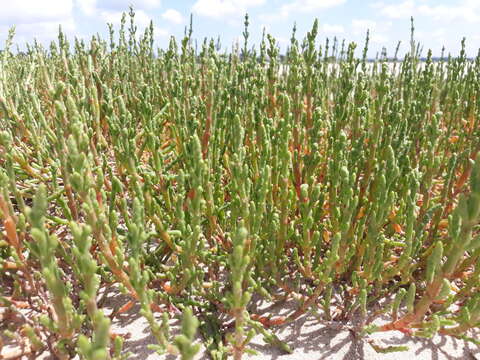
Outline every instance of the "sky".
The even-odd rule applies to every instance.
[[[459,55],[461,38],[466,37],[466,49],[469,56],[477,55],[480,42],[480,0],[285,0],[68,0],[0,0],[0,44],[4,43],[10,26],[17,26],[14,41],[20,49],[35,39],[46,45],[57,38],[59,24],[71,40],[76,37],[87,39],[97,33],[106,37],[108,33],[107,23],[112,23],[117,30],[123,12],[132,4],[135,9],[137,26],[142,30],[153,20],[155,28],[155,40],[158,47],[165,48],[171,36],[182,37],[191,13],[193,17],[193,37],[201,41],[206,37],[215,39],[220,36],[223,48],[229,50],[236,41],[242,43],[243,19],[247,11],[250,17],[250,33],[251,45],[258,45],[264,29],[276,38],[281,49],[285,49],[291,36],[293,24],[297,23],[297,35],[302,38],[311,27],[316,17],[319,22],[318,41],[323,43],[327,37],[356,42],[358,49],[362,50],[367,29],[371,32],[370,58],[385,47],[388,55],[393,55],[398,42],[402,40],[401,53],[409,50],[410,16],[414,17],[416,30],[415,38],[426,49],[432,49],[434,56],[440,56],[443,45],[452,55]]]

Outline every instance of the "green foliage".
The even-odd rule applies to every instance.
[[[182,360],[189,360],[193,359],[194,355],[198,352],[200,348],[200,344],[192,344],[199,324],[198,320],[193,314],[192,309],[187,307],[183,312],[182,327],[182,335],[176,336],[174,342],[179,351]]]
[[[359,313],[362,325],[354,329],[362,334],[393,330],[427,338],[439,333],[470,340],[469,331],[480,325],[480,110],[480,58],[466,59],[464,41],[459,55],[433,61],[430,51],[423,62],[412,32],[411,50],[401,62],[390,62],[384,53],[369,64],[367,60],[368,35],[362,58],[355,57],[356,44],[319,43],[317,20],[302,42],[296,38],[295,28],[286,54],[281,56],[276,40],[266,33],[257,49],[249,44],[249,17],[245,17],[244,43],[227,53],[212,39],[193,47],[192,28],[179,43],[172,37],[167,49],[155,51],[153,25],[138,35],[131,9],[129,26],[124,15],[117,41],[112,27],[108,41],[95,36],[89,43],[76,39],[71,45],[62,32],[48,50],[34,43],[23,56],[11,52],[12,31],[0,61],[0,253],[1,281],[10,284],[0,303],[8,309],[24,303],[34,314],[20,327],[34,357],[47,350],[60,359],[79,355],[85,359],[124,359],[123,338],[111,332],[111,322],[98,298],[102,288],[115,285],[130,299],[111,315],[139,308],[156,340],[151,349],[191,359],[198,353],[197,330],[213,359],[242,358],[255,334],[262,335],[266,342],[288,354],[292,349],[275,334],[276,326],[288,323],[312,310],[326,321],[345,321]],[[257,303],[296,299],[298,306],[284,317],[260,316]],[[168,324],[180,308],[183,312],[181,335],[171,338]],[[391,317],[385,325],[373,321],[381,313]],[[402,347],[378,348],[378,352],[399,351]],[[372,312],[379,302],[385,310]]]

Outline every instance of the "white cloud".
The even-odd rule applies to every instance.
[[[375,21],[366,19],[355,19],[353,20],[352,21],[352,26],[353,34],[356,35],[361,35],[365,34],[367,30],[371,30],[369,31],[372,32],[377,28],[377,24]]]
[[[181,24],[185,22],[185,19],[181,13],[174,9],[167,9],[161,16],[162,16],[162,18],[170,22],[179,25],[177,24]]]
[[[446,28],[437,28],[432,34],[431,33],[432,37],[437,38],[439,39],[444,37],[445,36],[447,32]]]
[[[389,40],[389,38],[384,34],[373,34],[371,37],[372,44],[373,43],[382,44],[386,44]]]
[[[192,12],[198,15],[208,17],[219,19],[228,16],[243,16],[247,12],[248,8],[255,7],[263,5],[266,1],[264,0],[197,0],[192,7]]]
[[[469,5],[469,1],[464,4],[457,6],[451,6],[441,5],[431,6],[423,5],[418,7],[418,12],[422,15],[428,16],[436,20],[447,21],[461,20],[469,22],[475,22],[479,20],[480,16],[476,11],[478,4],[473,3]]]
[[[170,34],[167,30],[162,28],[156,27],[154,27],[154,38],[164,38],[169,36]]]
[[[138,0],[137,2],[139,6],[145,7],[149,8],[147,7],[153,8],[162,6],[161,5],[161,0]],[[131,3],[131,0],[130,1]]]
[[[119,11],[128,11],[129,6],[132,5],[135,10],[140,9],[152,9],[157,8],[161,6],[161,0],[96,0],[96,7],[100,9],[112,10]]]
[[[70,19],[66,19],[60,23],[54,22],[43,22],[28,24],[22,24],[18,26],[17,30],[24,33],[33,34],[39,38],[49,38],[53,34],[55,37],[58,33],[59,28],[61,25],[62,31],[71,32],[75,30],[75,25],[74,21],[71,17]]]
[[[3,6],[0,12],[0,37],[3,39],[11,26],[15,26],[15,33],[14,42],[22,46],[26,43],[31,43],[34,38],[45,45],[50,41],[57,40],[59,27],[61,26],[63,32],[67,34],[70,38],[75,35],[76,29],[73,13],[73,0],[47,0],[43,1],[33,0],[23,0],[21,1],[10,1],[8,6]]]
[[[429,5],[423,0],[404,0],[394,4],[386,4],[382,1],[372,4],[372,7],[379,10],[380,14],[393,19],[398,19],[407,18],[411,16],[427,16],[433,20],[445,22],[446,21],[466,21],[472,23],[480,20],[480,1],[476,0],[463,0],[459,1],[454,5],[446,5],[442,4],[436,5]]]
[[[122,12],[103,11],[99,13],[99,15],[104,22],[115,25],[119,25],[122,17]]]
[[[136,12],[140,10],[150,10],[161,7],[161,0],[75,0],[77,6],[84,15],[91,16],[103,12],[107,11],[113,13],[120,12],[128,12],[130,6],[133,6],[134,11]],[[56,0],[61,1],[63,0]]]
[[[271,13],[263,14],[259,17],[265,21],[272,21],[289,18],[287,17],[294,12],[301,13],[313,12],[335,7],[346,3],[346,0],[295,0],[281,6],[278,11]]]
[[[0,24],[8,25],[21,24],[30,24],[38,22],[60,21],[64,21],[72,16],[73,0],[51,0],[45,1],[29,0],[13,1],[8,1],[8,4],[4,4],[0,12]]]
[[[281,12],[297,11],[300,12],[308,12],[325,9],[338,6],[346,2],[346,0],[296,0],[292,2],[287,4],[286,4],[281,7]]]
[[[141,10],[137,11],[135,11],[135,24],[141,28],[145,28],[149,26],[152,19],[147,13]]]
[[[380,2],[373,5],[375,7],[379,8],[381,14],[390,18],[397,19],[408,17],[414,15],[416,9],[414,0],[406,0],[399,3],[386,5]]]
[[[45,45],[52,41],[57,41],[59,28],[61,26],[63,34],[64,32],[71,41],[74,36],[78,36],[77,30],[73,18],[69,18],[59,22],[55,21],[51,21],[20,24],[15,26],[15,32],[14,43],[22,47],[24,44],[29,43],[31,44],[34,39]],[[7,34],[9,26],[3,25],[0,27],[0,31],[2,34]]]
[[[322,27],[323,32],[328,33],[338,34],[342,34],[345,33],[345,30],[343,26],[341,25],[329,24],[325,23]]]
[[[96,10],[96,4],[97,0],[77,0],[76,3],[81,12],[88,16],[95,14]]]

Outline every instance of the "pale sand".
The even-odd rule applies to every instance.
[[[292,354],[283,355],[281,351],[264,342],[261,336],[256,336],[250,344],[250,348],[257,351],[258,355],[249,355],[244,358],[259,359],[299,360],[328,359],[336,360],[373,359],[396,360],[413,359],[425,359],[443,360],[463,359],[470,360],[480,359],[480,350],[476,345],[450,337],[442,336],[436,336],[431,339],[406,338],[403,334],[393,332],[385,333],[379,333],[369,336],[365,339],[356,339],[350,331],[330,329],[320,323],[314,318],[304,316],[289,326],[280,327],[276,332],[280,339],[288,343],[293,350]],[[141,318],[134,316],[120,319],[115,322],[115,330],[121,333],[130,332],[131,336],[125,343],[124,350],[133,352],[131,359],[150,359],[174,359],[174,356],[161,356],[148,349],[147,345],[155,342],[154,336],[149,335],[148,324]],[[408,351],[383,354],[377,353],[367,341],[372,338],[377,344],[383,347],[405,345],[409,347]],[[203,348],[197,355],[196,359],[210,359]],[[178,328],[178,321],[171,324],[173,328]]]
[[[313,360],[317,359],[346,360],[376,359],[389,360],[419,359],[424,360],[430,359],[437,360],[480,360],[480,347],[468,342],[445,336],[436,336],[431,339],[425,339],[408,337],[398,332],[390,332],[376,333],[363,338],[358,338],[342,324],[338,323],[322,324],[313,314],[306,314],[290,324],[275,328],[275,334],[292,348],[293,353],[285,355],[278,349],[264,342],[261,335],[255,336],[248,346],[259,354],[255,355],[245,355],[244,359],[281,360]],[[153,359],[173,360],[175,356],[158,355],[153,351],[148,349],[147,345],[156,343],[155,338],[151,335],[147,321],[139,313],[139,306],[135,305],[127,312],[117,315],[112,322],[112,333],[127,335],[124,346],[124,351],[133,353],[128,359],[136,360]],[[113,309],[126,304],[130,298],[114,290],[108,293],[102,306],[108,316]],[[292,302],[281,306],[278,310],[272,309],[267,306],[258,306],[258,314],[285,315],[292,312],[296,305]],[[368,342],[373,340],[375,344],[385,348],[391,346],[408,346],[408,351],[389,353],[377,353]],[[180,321],[178,316],[170,321],[172,339],[179,332]],[[203,346],[195,359],[210,359]],[[469,335],[480,340],[480,329]],[[45,352],[38,359],[54,359]],[[15,348],[14,344],[10,343],[2,350],[6,351]],[[199,334],[197,342],[203,341]]]
[[[255,337],[248,346],[257,352],[257,355],[245,355],[246,359],[283,360],[312,360],[319,359],[344,360],[371,359],[394,360],[414,359],[453,360],[480,360],[480,347],[465,341],[446,336],[436,336],[431,339],[425,339],[408,337],[398,332],[390,332],[376,333],[363,338],[356,338],[353,333],[338,323],[327,326],[322,324],[312,315],[304,315],[291,324],[275,328],[276,335],[293,349],[293,353],[285,355],[278,349],[264,342],[261,335]],[[112,331],[123,334],[129,333],[130,337],[125,341],[124,350],[134,353],[129,359],[143,360],[164,359],[168,360],[176,358],[172,356],[161,356],[148,349],[146,345],[156,343],[155,338],[151,335],[146,320],[138,315],[139,306],[135,306],[127,313],[119,315],[113,322]],[[391,346],[408,346],[408,351],[389,353],[377,353],[368,342],[373,340],[375,344],[385,348]],[[180,319],[172,319],[171,324],[171,335],[178,333]],[[195,359],[210,359],[203,347]],[[288,306],[275,313],[281,315],[292,312]],[[124,300],[120,294],[113,302],[119,301],[124,304]],[[480,339],[480,331],[470,335]],[[199,335],[198,340],[202,340]]]

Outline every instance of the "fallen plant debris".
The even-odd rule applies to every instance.
[[[173,37],[166,50],[154,50],[153,24],[138,37],[132,8],[123,18],[117,38],[111,25],[109,41],[94,36],[88,44],[78,39],[71,45],[62,32],[48,50],[35,42],[25,53],[12,53],[13,30],[0,59],[0,254],[1,358],[35,357],[47,351],[58,359],[125,359],[130,356],[122,348],[124,337],[111,331],[111,320],[138,305],[156,341],[152,349],[191,360],[199,350],[196,334],[201,334],[206,350],[213,359],[242,358],[255,334],[261,334],[267,343],[288,353],[293,350],[275,334],[275,329],[313,310],[321,321],[346,326],[354,315],[361,320],[349,327],[356,336],[367,337],[375,331],[400,331],[407,336],[430,337],[439,333],[478,343],[468,332],[480,326],[480,56],[468,60],[463,46],[458,57],[448,56],[435,63],[430,51],[424,63],[412,33],[411,51],[400,61],[388,59],[384,52],[372,63],[367,62],[368,34],[362,58],[355,57],[355,43],[316,43],[318,22],[301,42],[294,29],[287,53],[282,57],[276,40],[266,33],[258,49],[249,46],[248,20],[245,16],[244,43],[223,54],[213,39],[193,47],[192,26],[179,44]],[[297,308],[284,316],[271,317],[257,311],[253,297],[278,305],[294,298]],[[98,293],[114,285],[130,299],[107,316]],[[169,333],[169,318],[182,317],[181,334],[174,337]],[[18,344],[13,353],[2,352],[2,344],[8,337]],[[405,346],[382,347],[369,341],[380,352],[403,351]],[[375,320],[381,316],[391,319],[380,326]]]

